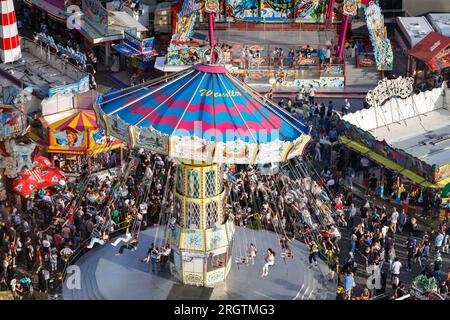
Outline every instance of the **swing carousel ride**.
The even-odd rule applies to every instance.
[[[160,219],[157,227],[149,228],[139,233],[140,219],[132,219],[133,230],[128,230],[133,240],[139,236],[139,244],[136,249],[119,258],[113,254],[118,250],[111,246],[99,246],[76,261],[82,276],[81,290],[64,288],[64,299],[193,299],[197,294],[199,299],[311,299],[320,294],[322,299],[335,290],[325,288],[320,270],[327,270],[322,261],[315,270],[310,269],[307,262],[308,248],[297,240],[291,240],[289,254],[277,255],[268,277],[260,278],[267,248],[280,248],[280,240],[287,234],[281,224],[272,231],[235,227],[230,207],[233,202],[223,180],[225,167],[280,162],[301,156],[310,139],[309,130],[303,123],[257,93],[229,73],[221,64],[220,51],[215,51],[212,18],[218,4],[208,2],[210,9],[210,47],[203,55],[205,62],[152,82],[109,93],[100,97],[94,107],[98,122],[109,135],[127,142],[131,148],[142,148],[177,160],[173,193],[173,215]],[[170,275],[149,272],[149,267],[137,259],[146,255],[147,245],[168,242],[172,248],[169,263]],[[259,250],[253,264],[247,260],[249,247],[252,242]],[[146,190],[138,201],[145,201]]]

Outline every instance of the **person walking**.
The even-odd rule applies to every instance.
[[[399,283],[400,279],[399,281],[400,272],[402,265],[401,261],[400,263],[398,256],[394,259],[394,263],[392,264],[391,271],[391,277],[393,286],[397,287]]]
[[[321,154],[321,144],[319,140],[316,140],[314,149],[315,151],[315,153],[314,160],[317,161],[321,162],[322,161]]]
[[[411,271],[412,269],[412,263],[414,258],[417,251],[417,243],[416,239],[410,236],[407,241],[406,245],[407,249],[407,263],[408,263],[407,267],[407,271]]]
[[[318,266],[317,260],[317,256],[319,251],[317,243],[316,244],[315,240],[311,240],[309,244],[308,243],[310,253],[308,258],[310,265],[311,268],[314,260],[314,266]]]
[[[309,104],[312,105],[315,103],[315,90],[313,86],[314,85],[310,85],[309,96],[308,94]]]
[[[348,114],[349,111],[351,106],[349,100],[346,98],[344,102],[344,104],[342,108],[342,115],[344,115]]]
[[[407,221],[407,215],[403,209],[399,216],[398,221],[398,230],[401,232],[403,232],[405,226]]]
[[[399,216],[399,214],[395,208],[394,207],[394,211],[391,213],[390,222],[390,227],[391,231],[395,234],[397,229],[397,223]]]
[[[343,285],[345,292],[345,300],[351,300],[352,295],[352,291],[353,289],[356,285],[354,279],[353,273],[352,272],[348,272],[345,276],[343,280]]]

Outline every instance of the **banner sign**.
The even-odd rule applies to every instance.
[[[127,32],[125,32],[124,41],[125,44],[131,47],[142,54],[148,54],[152,53],[154,46],[154,37],[141,40],[135,37]]]
[[[390,80],[391,79],[384,78],[383,80],[379,80],[378,85],[372,90],[368,92],[365,99],[368,104],[372,107],[376,107],[381,105],[387,100],[393,97],[399,97],[403,99],[410,97],[413,92],[413,88],[414,80],[412,77],[404,78],[400,76],[399,78]]]
[[[27,126],[27,119],[22,113],[11,108],[4,108],[0,106],[0,140],[8,139],[23,132]]]
[[[53,88],[50,88],[48,92],[48,96],[50,97],[58,93],[65,94],[74,94],[89,91],[89,76],[85,76],[85,77],[80,80],[80,81],[67,85],[58,86]]]

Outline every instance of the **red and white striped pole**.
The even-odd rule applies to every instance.
[[[16,16],[14,8],[13,0],[0,0],[0,58],[3,63],[13,62],[21,58],[21,53],[20,44],[16,20]]]

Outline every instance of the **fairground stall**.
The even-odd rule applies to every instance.
[[[103,65],[108,66],[110,65],[112,54],[111,47],[115,42],[124,40],[125,32],[133,32],[138,39],[145,38],[145,33],[149,30],[127,13],[119,10],[115,11],[107,10],[101,2],[97,0],[82,0],[81,3],[79,15],[72,16],[67,20],[67,24],[78,31],[85,39],[84,43],[85,47],[93,51]]]
[[[139,39],[130,32],[125,32],[123,42],[112,46],[113,50],[121,55],[122,59],[121,64],[123,69],[126,69],[128,73],[132,76],[134,81],[141,81],[149,77],[154,65],[154,58],[157,54],[154,48],[154,38]]]
[[[347,31],[351,28],[351,20],[358,15],[357,7],[363,8],[370,35],[372,53],[366,48],[361,51],[361,57],[356,56],[356,67],[368,67],[367,72],[391,71],[393,58],[391,45],[386,33],[383,16],[380,8],[376,1],[365,1],[361,3],[350,1],[310,1],[296,3],[294,11],[291,2],[279,2],[247,3],[240,1],[221,3],[220,7],[227,8],[215,18],[216,25],[226,11],[235,17],[216,32],[216,46],[223,54],[223,62],[229,72],[238,77],[260,92],[268,91],[272,88],[287,92],[297,91],[301,86],[319,88],[344,88],[347,82],[346,75],[346,65],[344,61],[344,47],[351,45],[346,40]],[[200,63],[205,50],[205,41],[209,36],[208,32],[201,23],[203,12],[203,4],[193,0],[186,0],[177,15],[177,19],[164,64],[158,61],[157,69],[166,72],[167,66],[178,67]],[[264,30],[261,26],[245,27],[245,33],[237,20],[270,22],[301,21],[309,23],[305,28],[288,27],[276,29],[276,23]],[[337,28],[330,28],[330,21],[339,21]]]
[[[397,41],[400,45],[404,52],[412,48],[417,44],[425,37],[430,33],[434,31],[433,28],[425,17],[397,17],[396,22],[395,37]]]
[[[241,32],[237,31],[232,36],[220,33],[215,46],[221,53],[222,60],[220,62],[234,75],[239,77],[253,87],[263,86],[268,87],[290,87],[297,88],[303,86],[308,87],[345,87],[345,64],[338,64],[336,59],[325,65],[324,61],[327,47],[337,43],[336,34],[332,31],[323,31],[322,36],[316,31],[293,32],[291,37],[284,33],[278,33],[278,42],[286,40],[285,44],[268,44],[271,42],[269,32],[266,39],[258,39],[250,41]],[[163,71],[169,70],[166,66],[183,68],[184,66],[199,63],[207,52],[206,41],[209,34],[205,31],[194,32],[194,27],[199,18],[200,6],[194,1],[184,1],[183,7],[179,13],[175,29],[166,55],[165,66],[158,65],[157,68]],[[245,49],[247,58],[241,57]],[[283,54],[279,51],[279,47],[283,49]],[[320,39],[327,39],[321,43]],[[258,36],[256,31],[253,36]]]
[[[417,94],[413,94],[413,78],[400,78],[393,80],[385,79],[373,90],[368,93],[366,100],[370,107],[344,116],[341,123],[343,131],[340,141],[359,155],[363,156],[381,166],[379,181],[381,181],[380,195],[394,198],[399,202],[401,193],[406,192],[411,196],[411,202],[423,200],[424,192],[438,194],[450,180],[450,125],[450,99],[448,91],[444,86]]]
[[[10,183],[9,179],[16,177],[18,172],[20,172],[26,166],[30,167],[31,162],[30,155],[33,150],[34,150],[35,144],[22,143],[18,138],[26,132],[27,126],[27,120],[25,115],[14,106],[10,105],[0,105],[0,200],[4,200],[6,196],[6,186]]]
[[[19,88],[29,87],[33,89],[33,94],[40,99],[44,99],[57,93],[75,93],[84,92],[89,90],[89,74],[83,71],[83,66],[86,60],[83,54],[75,52],[69,48],[56,44],[52,38],[44,34],[40,34],[36,42],[30,40],[26,38],[20,38],[21,48],[22,60],[12,64],[8,64],[0,65],[0,76],[4,77]],[[32,110],[27,110],[28,113],[39,111],[39,107]]]
[[[92,105],[91,101],[97,96],[94,92],[89,92],[83,95],[58,95],[43,101],[43,112],[38,121],[38,125],[33,126],[32,136],[51,156],[51,161],[58,164],[60,168],[69,173],[80,172],[85,164],[93,171],[98,171],[112,167],[122,159],[122,153],[121,148],[124,144],[119,140],[105,134],[105,132],[97,123],[94,111],[91,109]]]
[[[415,83],[426,81],[428,81],[431,74],[436,73],[444,74],[450,66],[450,38],[436,32],[431,32],[409,51],[409,61],[408,72],[410,76],[414,77]]]

